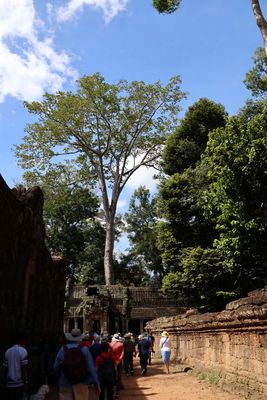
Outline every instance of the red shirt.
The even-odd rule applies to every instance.
[[[88,339],[89,340],[84,340],[79,343],[80,347],[84,347],[85,346],[88,348],[90,348],[92,344],[92,341]]]
[[[122,362],[124,355],[124,347],[122,342],[116,341],[118,342],[112,342],[110,343],[110,347],[112,351],[112,358],[115,364],[119,364]]]
[[[102,355],[97,356],[95,364],[96,368],[98,368],[101,363],[103,359],[108,359],[112,358],[112,356],[110,352],[108,351],[109,352],[104,352],[100,354]]]

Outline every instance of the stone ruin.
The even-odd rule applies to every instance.
[[[267,285],[264,288],[250,292],[246,298],[230,302],[222,312],[201,314],[193,309],[182,315],[160,318],[150,322],[146,325],[156,338],[155,348],[159,354],[159,345],[160,335],[163,330],[167,330],[170,334],[172,345],[172,359],[182,370],[192,368],[202,376],[207,376],[209,380],[226,388],[242,390],[247,399],[267,399]]]
[[[41,189],[37,187],[27,190],[20,188],[11,190],[0,174],[0,311],[1,326],[0,339],[0,355],[10,341],[16,331],[23,330],[28,332],[32,341],[41,340],[44,336],[57,337],[62,330],[63,324],[65,285],[65,266],[63,260],[59,257],[52,257],[44,244],[45,232],[42,216],[43,204],[43,195]]]
[[[123,334],[129,331],[136,336],[143,332],[147,322],[164,315],[166,316],[180,314],[186,310],[178,304],[176,299],[166,296],[158,289],[150,287],[125,287],[120,285],[102,286],[87,286],[77,285],[68,287],[66,299],[64,322],[64,332],[70,331],[73,327],[79,328],[83,331],[93,331],[112,334],[119,331]]]
[[[0,174],[0,315],[1,321],[0,344],[0,358],[2,359],[4,350],[10,343],[10,339],[15,332],[25,328],[31,335],[32,342],[37,341],[44,337],[56,337],[62,330],[64,318],[64,331],[68,331],[73,327],[78,327],[85,331],[93,330],[107,333],[132,331],[136,336],[146,327],[156,338],[155,349],[157,349],[162,330],[168,330],[172,340],[173,360],[182,367],[192,368],[203,373],[212,374],[221,386],[234,385],[241,386],[245,391],[247,398],[267,399],[267,287],[250,293],[248,297],[229,303],[223,312],[201,314],[193,310],[186,311],[176,300],[167,297],[156,288],[123,287],[119,285],[109,286],[69,286],[65,300],[65,266],[61,257],[51,256],[44,243],[45,233],[42,217],[43,198],[42,191],[38,187],[26,190],[22,188],[10,190]]]

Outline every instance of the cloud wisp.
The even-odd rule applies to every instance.
[[[104,15],[104,19],[106,23],[110,22],[112,18],[113,18],[120,12],[126,9],[126,6],[129,0],[69,0],[66,5],[60,7],[56,9],[56,17],[58,22],[65,22],[73,18],[76,14],[78,12],[82,10],[84,6],[91,6],[97,9],[101,9]]]
[[[49,30],[52,26],[47,26],[38,16],[33,0],[0,0],[0,102],[3,102],[7,96],[11,96],[21,100],[26,100],[30,101],[38,99],[42,96],[45,91],[53,93],[62,89],[65,83],[69,81],[73,81],[78,78],[78,73],[72,66],[70,56],[63,50],[57,50],[55,46],[54,39]],[[104,15],[105,22],[108,22],[120,12],[126,8],[128,0],[69,0],[64,2],[66,4],[56,8],[52,3],[47,3],[47,12],[52,21],[56,19],[58,23],[66,22],[72,18],[87,5],[102,10]]]
[[[23,100],[32,100],[40,98],[45,91],[54,92],[61,89],[67,79],[77,79],[77,73],[71,66],[71,61],[66,52],[62,51],[58,52],[55,48],[53,38],[46,33],[44,23],[38,17],[34,5],[33,0],[4,0],[0,2],[0,102],[3,102],[8,95]]]

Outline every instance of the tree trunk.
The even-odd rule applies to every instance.
[[[267,22],[264,17],[260,6],[259,0],[251,0],[252,2],[252,7],[256,20],[256,22],[261,32],[263,38],[265,51],[267,57]]]
[[[105,246],[104,259],[104,263],[105,281],[106,285],[110,285],[114,284],[114,280],[113,261],[114,237],[114,217],[110,217],[109,221],[106,222],[106,229]]]

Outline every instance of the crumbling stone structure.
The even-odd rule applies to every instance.
[[[249,293],[247,297],[229,303],[224,311],[217,313],[211,313],[201,314],[196,311],[192,310],[182,315],[160,318],[148,323],[147,326],[156,338],[155,348],[159,350],[159,341],[161,332],[166,329],[170,334],[173,350],[172,349],[173,360],[180,364],[185,365],[200,371],[212,371],[213,377],[222,385],[232,384],[240,386],[252,398],[267,398],[267,287]]]
[[[149,287],[124,287],[120,285],[104,286],[87,286],[77,285],[68,288],[66,299],[64,323],[64,331],[68,331],[74,327],[78,327],[83,331],[94,331],[103,332],[104,334],[118,332],[124,333],[130,331],[135,335],[141,334],[147,322],[160,316],[176,315],[185,311],[176,300],[165,295],[160,290]]]
[[[63,260],[59,257],[51,257],[44,243],[45,233],[42,217],[43,201],[43,195],[41,189],[36,187],[27,191],[23,188],[10,190],[0,174],[0,317],[1,321],[0,350],[4,348],[17,330],[26,329],[30,334],[32,339],[39,340],[46,335],[50,335],[56,337],[63,328],[64,301],[65,289],[65,268]]]

